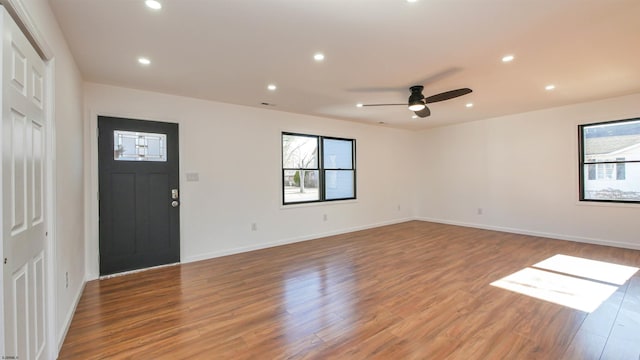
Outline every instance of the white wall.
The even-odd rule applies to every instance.
[[[578,124],[640,117],[640,94],[628,96],[544,110],[425,130],[419,133],[418,152],[423,165],[420,169],[416,213],[419,219],[545,236],[563,239],[612,245],[640,249],[637,221],[640,217],[640,205],[612,204],[606,205],[578,202]],[[483,213],[478,215],[479,207]]]
[[[243,251],[405,220],[412,217],[411,193],[414,164],[411,160],[415,133],[382,127],[227,104],[90,83],[85,83],[85,93],[88,143],[86,165],[91,170],[88,194],[97,193],[96,115],[108,115],[179,123],[180,143],[181,229],[181,253],[182,263]],[[355,138],[357,145],[357,201],[281,207],[281,135],[282,131]],[[88,240],[87,270],[90,277],[98,276],[98,255],[97,202],[92,200],[90,214],[92,232]],[[187,182],[185,173],[199,173],[199,182]],[[256,223],[258,230],[251,232],[251,223]],[[328,221],[322,221],[325,213]]]
[[[54,329],[56,341],[61,342],[85,282],[84,245],[83,139],[82,86],[81,76],[47,0],[22,0],[25,8],[35,24],[38,30],[53,53],[52,72],[54,83],[53,121],[55,125],[55,154],[49,154],[53,157],[54,185],[54,196],[57,200],[53,213],[47,214],[55,219],[49,240],[54,242],[55,270],[54,279],[55,305],[54,314],[55,320]],[[68,271],[70,285],[66,288],[65,275]],[[53,344],[56,352],[60,344]]]

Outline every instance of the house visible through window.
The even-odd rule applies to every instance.
[[[585,125],[579,125],[580,153],[580,201],[633,202],[640,203],[640,119],[625,120]]]
[[[356,199],[355,140],[294,133],[282,133],[282,165],[283,187],[283,204],[302,203],[351,199]]]

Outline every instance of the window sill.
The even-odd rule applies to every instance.
[[[283,210],[295,209],[309,207],[327,206],[342,205],[353,204],[358,202],[358,199],[349,199],[347,200],[340,200],[330,201],[314,202],[295,204],[280,205],[280,209]]]
[[[628,208],[640,208],[640,203],[631,203],[611,202],[589,201],[582,201],[578,200],[575,205],[582,206],[588,206],[605,207]]]

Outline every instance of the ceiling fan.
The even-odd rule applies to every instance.
[[[364,104],[361,106],[392,106],[401,105],[408,106],[409,110],[414,111],[416,115],[422,118],[427,117],[431,114],[430,109],[425,105],[428,104],[452,99],[472,92],[472,90],[468,88],[462,88],[448,91],[433,95],[425,98],[422,92],[424,87],[421,85],[416,85],[411,87],[410,86],[411,95],[409,96],[407,104]]]

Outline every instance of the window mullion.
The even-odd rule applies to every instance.
[[[321,202],[326,200],[325,177],[326,177],[324,161],[324,137],[319,136],[319,141],[318,164],[320,169],[319,172],[320,176],[319,183],[319,188]]]

